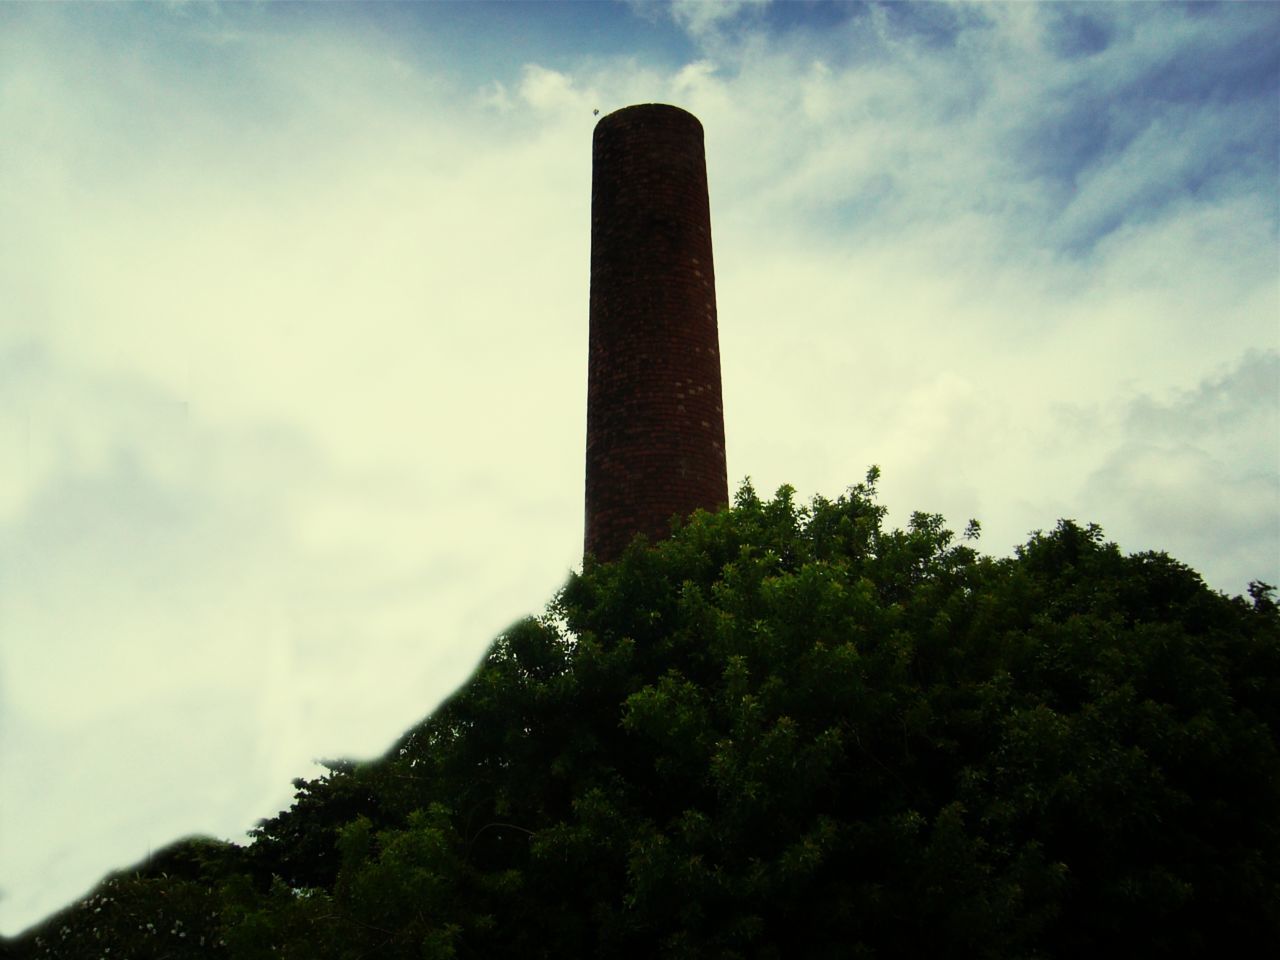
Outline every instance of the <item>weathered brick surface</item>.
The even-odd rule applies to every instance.
[[[614,559],[638,531],[656,540],[669,533],[669,517],[724,506],[728,498],[710,221],[702,127],[694,116],[669,105],[649,104],[625,108],[601,118],[595,129],[593,149],[592,216],[585,551],[603,560]]]

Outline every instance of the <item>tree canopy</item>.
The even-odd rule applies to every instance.
[[[906,530],[888,529],[871,474],[841,497],[798,506],[789,487],[764,501],[746,484],[729,511],[696,514],[656,546],[637,540],[616,563],[586,562],[539,617],[519,622],[497,640],[468,684],[375,762],[329,762],[326,776],[297,781],[294,805],[260,824],[247,846],[188,840],[120,875],[10,948],[31,957],[439,958],[518,957],[832,958],[1162,956],[1229,955],[1280,936],[1280,617],[1267,584],[1253,584],[1249,601],[1211,591],[1194,571],[1160,553],[1124,554],[1095,527],[1063,521],[1002,560],[983,556],[934,514],[914,514]]]

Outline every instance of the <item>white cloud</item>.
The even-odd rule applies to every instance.
[[[142,66],[113,88],[110,74],[28,54],[0,60],[30,83],[1,84],[0,127],[22,146],[3,155],[0,285],[9,297],[0,324],[0,441],[7,470],[0,490],[3,755],[0,819],[26,828],[0,834],[0,926],[9,933],[88,887],[100,875],[194,829],[235,837],[288,800],[289,782],[319,756],[376,754],[459,684],[498,630],[548,600],[580,550],[581,391],[574,373],[586,339],[566,305],[584,301],[587,206],[589,111],[573,125],[530,129],[517,118],[497,131],[373,51],[333,47],[307,36],[265,44],[255,108],[269,114],[287,102],[280,130],[241,120],[239,104],[215,97],[199,75],[158,91]]]
[[[235,836],[288,799],[288,782],[316,756],[374,754],[463,680],[494,630],[544,600],[560,571],[531,569],[512,541],[512,514],[452,486],[463,480],[344,469],[330,461],[293,428],[241,422],[221,427],[134,377],[94,375],[30,353],[6,365],[9,394],[33,428],[4,460],[28,466],[18,504],[0,526],[3,589],[0,610],[6,640],[3,665],[4,776],[0,777],[0,810],[26,828],[0,836],[7,910],[22,918],[80,892],[96,875],[143,855],[141,836],[157,846],[195,828]],[[516,521],[523,531],[545,530],[545,520],[527,514]],[[29,813],[36,802],[60,810],[63,822]],[[498,489],[516,510],[531,506],[527,495]],[[77,796],[90,806],[67,812]],[[507,547],[507,559],[486,555]]]
[[[672,19],[692,36],[701,39],[713,34],[748,11],[759,10],[771,0],[716,0],[712,3],[701,0],[672,0],[667,6]]]
[[[506,113],[514,109],[514,104],[504,84],[495,80],[482,89],[478,95],[478,102],[483,106],[501,113]]]
[[[538,110],[555,111],[581,110],[590,107],[591,95],[575,89],[572,78],[563,73],[534,64],[528,64],[523,69],[519,95],[529,104]]]
[[[1175,391],[1166,400],[1141,393],[1125,409],[1115,447],[1086,480],[1080,499],[1110,516],[1110,533],[1136,550],[1144,545],[1167,550],[1178,558],[1202,557],[1196,566],[1212,584],[1228,584],[1239,593],[1252,578],[1275,582],[1280,554],[1280,353],[1249,351],[1227,370],[1212,374],[1190,390]],[[1163,539],[1153,543],[1155,530]]]
[[[683,67],[676,74],[672,82],[672,88],[678,93],[691,96],[697,96],[715,83],[714,77],[717,68],[713,62],[708,60],[698,60]]]

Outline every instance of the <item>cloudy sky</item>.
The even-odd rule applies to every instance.
[[[730,481],[835,497],[877,463],[893,520],[919,509],[982,522],[984,549],[999,556],[1063,516],[1098,522],[1125,550],[1165,549],[1232,595],[1257,578],[1280,583],[1280,5],[834,5],[830,4],[30,5],[0,4],[0,933],[14,933],[86,890],[105,872],[192,831],[234,838],[289,802],[291,777],[315,773],[315,757],[374,756],[464,680],[498,630],[544,604],[580,560],[592,114],[657,100],[694,111],[707,131]]]

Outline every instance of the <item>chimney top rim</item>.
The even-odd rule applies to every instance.
[[[632,119],[644,114],[657,116],[665,114],[669,116],[679,115],[691,121],[701,130],[702,124],[695,115],[681,107],[672,104],[653,102],[635,104],[620,108],[600,117],[596,124],[597,130],[613,122],[625,119]]]

